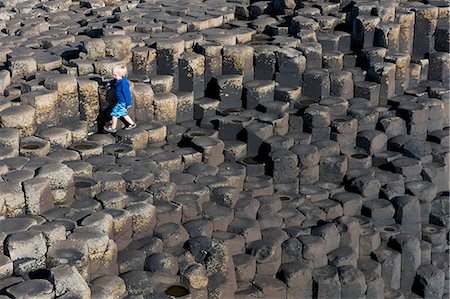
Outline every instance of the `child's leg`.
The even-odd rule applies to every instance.
[[[129,115],[125,115],[127,116],[124,116],[124,118],[130,125],[134,125],[134,122]]]
[[[116,128],[117,126],[118,118],[114,116],[112,116],[112,122],[111,126],[112,128]]]

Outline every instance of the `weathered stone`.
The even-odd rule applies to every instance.
[[[4,127],[9,128],[19,129],[22,136],[27,136],[31,135],[35,132],[35,128],[36,110],[32,106],[24,104],[24,105],[13,106],[2,111],[0,111],[0,122]]]
[[[57,103],[57,107],[59,114],[61,120],[69,120],[79,116],[79,107],[78,88],[77,81],[76,77],[68,74],[60,74],[58,75],[53,75],[49,77],[45,80],[45,85],[48,89],[57,91],[58,98]]]
[[[77,297],[81,298],[86,299],[90,298],[91,292],[86,282],[83,278],[78,272],[75,268],[67,265],[61,265],[63,266],[58,266],[51,269],[52,274],[54,278],[55,294],[57,296],[61,296],[67,293],[77,294]]]
[[[18,232],[10,236],[6,241],[6,248],[10,257],[14,261],[25,259],[30,259],[43,260],[39,262],[45,261],[45,255],[47,251],[46,242],[44,236],[40,232],[34,231],[29,231],[25,232]]]
[[[57,91],[53,90],[48,90],[38,90],[23,94],[21,97],[21,101],[25,104],[32,106],[35,110],[35,121],[37,125],[47,124],[52,125],[57,125],[59,121],[58,99],[58,95]]]
[[[33,279],[35,280],[30,280],[19,283],[8,288],[6,291],[8,294],[16,298],[28,298],[32,297],[37,298],[54,298],[54,294],[53,285],[49,281],[42,279]]]

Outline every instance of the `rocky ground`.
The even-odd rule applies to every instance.
[[[449,298],[449,230],[450,222],[449,173],[449,103],[450,99],[449,2],[444,0],[403,1],[190,0],[3,0],[0,14],[0,241],[0,298]],[[118,63],[128,67],[134,102],[130,114],[139,123],[136,129],[107,134],[101,130],[109,120],[112,93],[104,88]]]

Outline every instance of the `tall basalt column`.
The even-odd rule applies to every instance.
[[[316,42],[305,42],[307,43],[302,43],[298,48],[303,54],[306,58],[306,69],[308,70],[322,67],[322,52],[323,52],[321,43]]]
[[[11,83],[11,75],[9,71],[7,70],[1,70],[0,73],[0,93],[2,96],[5,90]]]
[[[185,53],[179,60],[178,68],[179,68],[179,91],[193,92],[195,100],[204,96],[205,84],[204,76],[205,70],[205,58],[203,55],[192,53]]]
[[[117,59],[124,59],[130,62],[132,56],[131,49],[132,40],[130,36],[124,35],[110,35],[103,38],[105,45],[105,50],[106,56],[113,57]]]
[[[374,43],[374,34],[376,29],[380,23],[380,18],[375,16],[365,15],[359,15],[355,20],[353,24],[352,35],[352,49],[358,50],[363,48],[372,47]]]
[[[255,46],[254,49],[255,76],[255,80],[272,80],[274,76],[276,69],[276,63],[277,61],[276,56],[276,52],[279,48],[275,46],[269,45],[262,45],[260,46]]]
[[[21,99],[22,103],[30,105],[35,109],[35,117],[36,125],[51,125],[56,126],[59,122],[58,99],[58,95],[57,91],[44,89],[29,92],[21,95]]]
[[[373,8],[372,13],[373,14],[380,17],[382,23],[391,23],[395,21],[396,8],[395,4],[391,2],[383,2]]]
[[[394,236],[388,241],[388,246],[397,251],[401,253],[401,270],[402,274],[400,280],[400,289],[405,291],[409,291],[413,285],[415,274],[421,263],[421,252],[420,243],[416,236],[404,233],[399,234]]]
[[[205,57],[204,68],[204,82],[205,88],[212,78],[216,78],[222,74],[222,57],[221,53],[223,46],[217,44],[211,43],[199,43],[196,47],[195,51]]]
[[[399,24],[382,24],[375,30],[374,41],[374,46],[379,46],[388,49],[388,54],[399,53],[399,44],[400,28],[401,28]]]
[[[244,84],[244,106],[247,108],[255,108],[262,104],[273,100],[274,96],[275,82],[267,80],[254,80]]]
[[[409,55],[405,54],[391,54],[393,55],[388,55],[385,59],[386,62],[393,63],[396,65],[395,72],[395,93],[400,95],[404,93],[405,90],[409,89],[409,84],[410,70],[409,66],[411,60]]]
[[[87,121],[88,129],[89,131],[95,126],[99,113],[100,108],[99,99],[99,94],[98,90],[99,86],[97,82],[93,80],[78,80],[78,91],[80,102],[80,118]]]
[[[90,60],[95,60],[99,58],[104,58],[106,54],[106,46],[105,41],[101,38],[92,38],[83,42],[83,52],[86,53],[86,58]]]
[[[238,74],[243,75],[243,81],[246,82],[253,80],[254,76],[253,58],[254,52],[253,48],[249,46],[243,45],[237,45],[233,46],[225,46],[223,49],[223,71],[222,69],[224,75],[229,74]]]
[[[175,122],[177,115],[177,97],[175,94],[167,92],[168,93],[157,93],[153,99],[154,111],[154,120],[164,122]]]
[[[396,289],[400,289],[401,267],[401,254],[394,250],[383,245],[371,253],[372,259],[380,263],[382,268],[381,273],[384,283],[386,287],[390,287]]]
[[[341,298],[341,282],[340,284],[338,273],[336,268],[328,265],[323,267],[314,269],[313,272],[313,297],[318,298]]]
[[[442,294],[445,292],[445,283],[447,282],[445,276],[445,272],[440,269],[434,265],[430,264],[426,265],[422,265],[417,271],[416,277],[414,282],[413,289],[414,291],[425,298],[440,298],[446,295]]]
[[[303,75],[303,95],[310,98],[315,99],[320,99],[330,95],[330,79],[328,70],[324,69],[312,69],[306,71]]]
[[[293,152],[298,156],[300,171],[300,186],[312,184],[316,183],[319,179],[319,175],[320,167],[319,168],[320,155],[318,150],[316,146],[311,145],[307,144],[299,144],[289,149]]]
[[[301,80],[301,76],[305,71],[308,60],[298,51],[294,49],[288,48],[282,48],[276,52],[277,67],[276,80],[281,86],[285,86],[294,87],[301,86],[302,82]]]
[[[137,74],[141,74],[145,75],[149,77],[151,76],[155,76],[157,72],[157,63],[156,56],[157,58],[156,50],[152,48],[146,47],[136,47],[131,50],[133,54],[132,60],[133,62],[133,73]]]
[[[274,183],[280,183],[284,184],[295,183],[300,171],[300,169],[298,166],[298,156],[294,153],[288,150],[277,150],[272,152],[270,158],[270,167],[272,171],[272,175],[274,179]]]
[[[179,80],[178,65],[178,61],[185,49],[184,50],[185,45],[184,40],[177,38],[170,39],[164,39],[156,42],[157,58],[157,73],[160,75],[169,75],[174,76],[174,88],[177,89]]]
[[[344,63],[344,53],[343,53],[339,51],[331,51],[329,52],[325,52],[323,53],[322,62],[322,67],[331,70],[335,70],[339,71],[343,69]]]
[[[353,80],[352,73],[344,70],[345,71],[334,71],[330,72],[330,95],[332,96],[341,97],[348,101],[354,97],[354,84]]]
[[[373,66],[369,68],[368,75],[371,80],[377,83],[381,84],[380,89],[380,96],[379,105],[386,105],[388,100],[395,95],[395,77],[396,65],[392,63],[386,63],[377,63]]]
[[[358,62],[361,66],[362,69],[366,70],[377,63],[381,63],[384,62],[384,59],[387,53],[387,49],[383,47],[366,47],[368,48],[361,49],[361,51],[358,56]],[[363,80],[366,78],[362,78]]]
[[[437,24],[438,12],[438,8],[434,6],[424,5],[425,6],[420,6],[414,9],[415,13],[414,37],[413,56],[415,57],[422,58],[428,53],[432,52],[434,49],[434,33],[436,29]]]
[[[134,93],[133,91],[134,98],[134,109],[136,120],[137,121],[149,120],[153,118],[154,111],[153,102],[154,93],[152,88],[150,84],[144,83],[134,83]]]
[[[44,85],[49,89],[58,91],[58,102],[57,109],[59,110],[60,120],[61,122],[73,120],[79,116],[79,108],[78,87],[77,80],[75,76],[66,74],[59,74],[50,77],[46,79]]]
[[[396,22],[400,23],[399,42],[399,52],[411,55],[413,50],[414,33],[415,15],[414,11],[401,11],[396,14]]]
[[[448,18],[443,17],[445,18],[439,18],[436,29],[435,34],[435,49],[436,51],[449,52],[450,50],[450,44],[448,41],[448,37],[450,29],[448,27]]]
[[[182,290],[184,298],[359,298],[447,298],[449,294],[449,209],[448,196],[450,86],[449,21],[450,6],[443,0],[347,0],[311,1],[289,0],[162,0],[0,0],[0,57],[0,245],[0,297],[78,298],[169,297]],[[126,110],[138,127],[130,129],[122,117],[115,132],[107,132],[118,89],[106,87],[116,66],[126,66],[133,104]]]
[[[177,116],[176,118],[177,122],[188,121],[192,120],[193,118],[194,100],[194,96],[193,92],[189,92],[188,92],[179,91],[174,93],[177,97]]]
[[[398,116],[405,120],[407,128],[407,133],[412,136],[420,138],[425,139],[427,134],[426,133],[428,128],[429,114],[429,107],[423,103],[413,102],[404,102],[399,105],[397,113]]]
[[[17,57],[13,57],[9,59],[8,60],[9,69],[11,73],[11,81],[14,83],[18,83],[24,78],[33,74],[37,71],[37,64],[35,59],[31,56],[25,56],[19,57],[21,56]]]
[[[247,137],[245,141],[247,142],[247,154],[250,156],[256,156],[259,154],[259,150],[264,141],[273,135],[273,126],[269,124],[266,124],[258,122],[254,122],[246,127]]]
[[[450,54],[445,52],[436,52],[430,54],[429,59],[429,80],[433,80],[442,81],[445,88],[450,88]]]
[[[238,108],[242,107],[243,75],[221,75],[211,81],[208,90],[209,96],[219,100],[219,107],[222,109]]]

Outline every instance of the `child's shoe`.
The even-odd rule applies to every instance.
[[[135,122],[134,124],[126,126],[125,129],[125,130],[129,130],[133,129],[137,127],[137,125]]]
[[[117,128],[113,128],[112,126],[105,126],[104,129],[106,132],[112,133],[116,133],[118,130]]]

